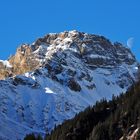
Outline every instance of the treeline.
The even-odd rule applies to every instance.
[[[122,94],[118,97],[113,96],[111,101],[107,101],[106,99],[102,99],[101,101],[96,103],[93,107],[89,107],[84,111],[75,116],[75,118],[68,120],[61,125],[57,126],[51,133],[52,134],[47,134],[44,139],[47,140],[119,140],[122,136],[122,140],[128,139],[127,138],[127,136],[132,134],[139,126],[140,122],[140,82],[136,84],[127,92],[128,93]],[[30,135],[26,136],[25,140],[42,140],[40,139],[28,139]],[[136,137],[137,140],[140,140],[140,133],[138,130],[138,133]]]

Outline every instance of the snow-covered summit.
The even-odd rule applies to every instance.
[[[124,47],[122,44],[118,43],[117,42],[113,44],[109,40],[102,36],[90,34],[85,33],[74,30],[75,31],[67,31],[59,33],[52,33],[48,34],[43,37],[38,39],[32,44],[24,44],[20,46],[17,50],[16,54],[11,57],[10,56],[9,62],[12,67],[11,69],[7,71],[9,73],[4,77],[20,74],[22,74],[26,72],[32,71],[44,66],[50,60],[52,61],[53,58],[60,57],[61,59],[65,59],[64,56],[72,55],[77,58],[77,57],[85,63],[85,65],[91,68],[102,67],[112,67],[126,63],[131,66],[136,60],[134,56],[129,49]],[[5,78],[0,76],[0,80]]]
[[[119,43],[111,43],[109,40],[102,36],[94,35],[76,31],[66,31],[61,33],[52,33],[38,39],[32,44],[24,44],[19,47],[15,55],[11,57],[8,61],[12,67],[10,70],[4,68],[1,70],[11,73],[11,77],[0,81],[0,139],[21,139],[28,133],[39,133],[43,135],[46,131],[49,132],[57,125],[61,123],[65,120],[74,117],[76,113],[80,112],[88,106],[93,104],[98,100],[104,97],[111,100],[112,95],[118,95],[121,93],[126,91],[137,79],[137,73],[139,69],[139,65],[134,56],[128,48],[123,47],[123,45]]]

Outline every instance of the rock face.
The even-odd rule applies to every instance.
[[[3,78],[12,76],[12,66],[8,63],[10,62],[6,61],[0,60],[0,79],[5,79]]]
[[[45,65],[53,57],[55,57],[54,59],[60,58],[62,62],[58,62],[66,64],[65,57],[67,57],[67,51],[71,51],[75,58],[76,57],[83,60],[88,67],[93,68],[93,69],[97,67],[114,67],[118,65],[119,64],[125,63],[126,64],[131,65],[136,61],[134,56],[128,48],[123,48],[122,44],[115,42],[117,43],[112,44],[109,40],[102,36],[88,34],[75,31],[70,31],[72,32],[65,32],[57,34],[49,34],[45,36],[42,38],[37,39],[34,43],[30,45],[28,44],[24,44],[20,46],[17,50],[16,54],[12,56],[9,60],[9,62],[12,66],[12,68],[7,70],[8,69],[2,68],[2,73],[6,73],[4,77],[3,74],[0,77],[1,80],[2,78],[10,76],[20,74],[38,69],[40,67]],[[57,55],[61,55],[62,53],[62,57],[61,57]],[[59,50],[59,54],[57,53]]]
[[[139,70],[139,65],[134,56],[128,48],[123,47],[123,45],[119,43],[112,44],[109,40],[102,36],[95,35],[74,31],[49,34],[36,40],[33,44],[22,44],[17,50],[16,54],[7,61],[11,67],[7,67],[4,63],[0,63],[0,79],[6,79],[0,81],[0,131],[0,139],[11,139],[11,135],[13,139],[21,139],[28,133],[39,133],[44,134],[51,131],[55,126],[63,122],[64,120],[72,118],[77,113],[81,111],[90,105],[92,105],[98,100],[103,98],[111,99],[113,94],[116,95],[126,91],[137,79],[137,74]]]
[[[37,62],[35,56],[33,55],[33,51],[31,47],[29,45],[25,44],[18,48],[16,54],[9,59],[10,64],[14,67],[13,68],[12,71],[14,75],[21,74],[26,73],[24,72],[35,70],[37,67],[38,69],[39,64],[38,60]]]

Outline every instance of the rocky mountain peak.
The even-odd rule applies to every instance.
[[[85,109],[87,106],[92,105],[98,100],[105,98],[109,100],[112,98],[112,95],[118,95],[127,91],[127,90],[138,78],[137,74],[139,71],[139,65],[134,56],[128,48],[125,48],[121,43],[111,43],[109,40],[102,36],[75,31],[66,31],[61,33],[54,33],[48,34],[43,37],[38,39],[33,44],[22,44],[17,50],[15,54],[5,61],[0,61],[0,79],[7,78],[4,80],[0,80],[0,123],[3,127],[0,134],[0,139],[11,139],[15,140],[15,138],[20,139],[24,137],[28,133],[37,133],[44,134],[51,131],[56,126],[64,121],[73,117],[79,112]]]
[[[85,65],[91,68],[102,67],[112,67],[126,63],[130,65],[137,61],[136,60],[134,56],[128,48],[123,47],[123,45],[117,42],[113,44],[107,39],[105,37],[97,35],[89,34],[81,32],[75,30],[73,31],[67,31],[59,33],[52,33],[48,34],[43,37],[38,39],[32,44],[23,44],[18,48],[17,49],[16,54],[11,57],[10,56],[9,63],[13,66],[9,69],[8,69],[4,67],[1,69],[1,73],[5,73],[6,74],[1,74],[0,79],[14,75],[22,74],[29,71],[32,71],[41,67],[42,67],[49,62],[48,60],[54,61],[63,60],[63,63],[67,63],[65,62],[66,57],[68,57],[72,55],[81,61],[85,63]]]

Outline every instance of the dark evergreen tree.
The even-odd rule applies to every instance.
[[[43,137],[42,139],[41,135],[36,136],[33,134],[27,134],[25,138],[23,139],[26,140],[43,140]]]
[[[23,139],[26,140],[36,140],[35,135],[33,134],[27,134],[25,138]]]
[[[137,133],[136,140],[140,140],[140,128],[139,128]]]

